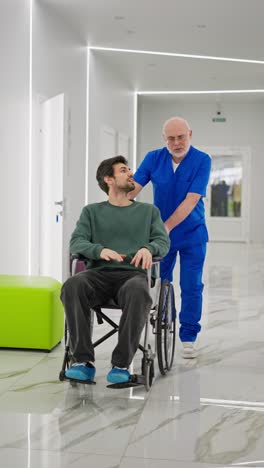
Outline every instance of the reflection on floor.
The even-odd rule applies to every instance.
[[[74,389],[67,383],[59,383],[58,376],[62,363],[63,345],[60,345],[49,354],[28,351],[0,350],[0,466],[4,468],[94,468],[189,468],[226,467],[264,467],[264,247],[216,243],[209,246],[205,273],[204,310],[199,345],[199,357],[194,360],[183,360],[177,352],[173,368],[167,377],[160,376],[156,364],[156,377],[149,394],[143,388],[116,390],[106,389],[105,375],[109,369],[109,358],[115,337],[97,351],[97,385],[86,387],[81,385]],[[140,364],[141,356],[137,354],[134,364],[135,370]],[[179,305],[177,282],[178,273],[176,270],[175,286]]]

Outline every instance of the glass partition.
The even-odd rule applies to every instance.
[[[212,156],[212,167],[210,179],[210,191],[211,195],[210,212],[211,217],[241,217],[241,207],[242,185],[243,166],[242,165],[242,157],[232,155],[228,156],[228,155],[223,156],[219,155],[220,156]]]

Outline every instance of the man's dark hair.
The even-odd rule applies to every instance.
[[[128,165],[128,162],[124,156],[119,155],[102,161],[97,169],[96,178],[101,189],[108,194],[109,192],[109,188],[107,184],[104,180],[104,177],[107,176],[113,177],[114,173],[114,165],[120,163],[127,165]]]

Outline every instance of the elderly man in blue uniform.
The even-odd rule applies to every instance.
[[[171,242],[170,251],[161,263],[161,278],[172,281],[177,254],[179,253],[180,263],[181,309],[179,316],[180,324],[179,334],[182,345],[182,357],[187,358],[196,358],[198,353],[196,343],[197,336],[201,328],[200,322],[202,311],[202,293],[203,289],[202,276],[208,238],[208,234],[206,226],[203,198],[206,194],[206,189],[209,179],[211,164],[211,159],[209,155],[191,146],[192,131],[187,121],[179,117],[173,117],[166,121],[163,127],[163,136],[168,146],[148,152],[134,176],[135,188],[128,196],[133,199],[150,180],[153,185],[154,203],[160,210],[165,227],[170,236]]]

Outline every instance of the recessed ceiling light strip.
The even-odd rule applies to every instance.
[[[169,52],[153,51],[143,50],[131,49],[113,48],[94,46],[94,48],[92,45],[91,49],[96,50],[112,52],[120,52],[142,54],[154,55],[163,56],[183,58],[201,59],[206,60],[224,61],[231,62],[245,63],[256,64],[264,64],[264,60],[245,59],[225,57],[210,56],[204,55],[186,54]]]
[[[138,107],[138,96],[137,92],[134,92],[134,106],[133,113],[134,111],[133,118],[133,159],[132,168],[133,174],[136,170],[137,164],[137,127]]]
[[[241,94],[252,93],[250,94],[257,93],[264,93],[264,89],[242,89],[240,90],[191,90],[185,91],[187,90],[179,91],[175,90],[163,91],[137,91],[138,96],[139,95],[174,95],[172,94],[179,95],[191,95],[212,94]]]
[[[29,140],[29,145],[28,168],[28,275],[32,275],[32,44],[33,22],[33,0],[30,0],[29,3],[29,132],[28,136]]]
[[[89,182],[88,177],[89,155],[89,123],[90,115],[89,111],[90,93],[90,47],[88,47],[87,50],[87,66],[86,71],[87,69],[86,80],[86,149],[85,170],[85,205],[89,204],[88,203],[88,184]]]

